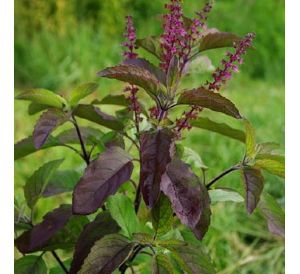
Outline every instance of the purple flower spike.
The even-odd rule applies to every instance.
[[[131,16],[126,16],[127,22],[124,36],[126,39],[126,40],[122,45],[128,49],[123,53],[123,55],[125,58],[126,59],[136,59],[138,55],[135,53],[134,53],[136,38],[136,32],[133,24],[133,20]]]
[[[240,41],[234,46],[235,50],[235,52],[234,53],[228,52],[227,51],[226,56],[221,62],[222,66],[223,64],[223,69],[219,68],[217,68],[215,72],[212,75],[214,79],[212,83],[208,83],[208,88],[211,90],[219,90],[224,83],[231,78],[233,72],[238,72],[238,66],[234,63],[242,64],[243,60],[241,56],[245,54],[247,49],[252,45],[252,42],[255,37],[255,33],[250,33],[246,35],[244,39]]]

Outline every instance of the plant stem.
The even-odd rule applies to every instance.
[[[209,190],[211,186],[220,179],[226,175],[232,172],[233,171],[240,169],[240,165],[238,164],[239,165],[235,165],[227,169],[213,179],[206,185],[207,190],[208,188]]]
[[[73,123],[75,127],[80,143],[84,159],[87,165],[89,165],[90,161],[89,156],[86,150],[83,140],[80,130],[80,129],[74,115],[72,115]]]
[[[144,246],[139,245],[135,250],[133,253],[133,255],[125,262],[119,267],[119,270],[121,274],[124,274],[129,266],[125,263],[130,262],[132,262],[138,254],[144,247]]]
[[[63,263],[56,252],[55,251],[51,251],[52,254],[63,270],[64,272],[68,274],[68,270]]]
[[[136,194],[134,204],[136,214],[137,213],[139,209],[141,201],[141,184],[139,183],[137,188],[136,190]]]

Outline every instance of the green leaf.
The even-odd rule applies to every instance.
[[[34,103],[30,103],[28,107],[28,113],[29,115],[33,115],[42,111],[48,108],[48,107],[49,106],[40,104]]]
[[[256,145],[256,152],[258,155],[261,154],[272,154],[276,152],[279,148],[281,146],[277,143],[273,142],[267,142],[263,143],[260,143]]]
[[[242,167],[241,172],[242,178],[245,184],[246,203],[247,211],[251,214],[256,207],[258,203],[263,189],[264,183],[264,179],[259,169],[248,167],[247,166],[243,168]]]
[[[195,151],[188,147],[186,147],[180,144],[176,144],[176,152],[179,158],[184,162],[188,164],[196,171],[200,169],[207,170],[208,168],[203,162],[199,154],[195,152]]]
[[[246,157],[248,157],[250,159],[254,159],[256,154],[256,137],[255,130],[251,124],[248,120],[244,119],[245,128],[246,132],[246,137],[245,141],[246,147]]]
[[[122,130],[125,126],[113,116],[107,114],[103,112],[98,108],[92,105],[88,105],[80,104],[74,109],[73,113],[74,115],[79,117],[90,121],[106,127],[115,130]]]
[[[258,168],[261,168],[271,173],[283,178],[285,177],[285,157],[280,155],[268,154],[259,154],[256,158],[255,164],[254,166]]]
[[[173,219],[173,212],[170,201],[169,200],[162,192],[157,202],[151,211],[152,221],[153,227],[158,235],[163,234],[171,230],[172,229]]]
[[[241,119],[242,118],[238,110],[234,104],[229,100],[218,93],[208,90],[201,86],[200,88],[184,91],[181,94],[176,104],[183,104],[194,105],[209,109],[226,114],[233,117],[237,119]]]
[[[241,40],[242,39],[238,36],[232,33],[224,32],[210,32],[205,35],[200,41],[199,51],[201,52],[206,50],[220,48],[229,47],[233,47],[235,43]]]
[[[152,245],[154,240],[153,236],[151,234],[145,233],[134,233],[133,236],[134,241],[135,241],[142,245]]]
[[[37,170],[33,173],[33,174],[27,181],[24,187],[24,193],[28,206],[32,209],[38,200],[42,195],[50,179],[56,171],[63,161],[63,159],[59,159],[59,160],[50,161],[42,166]]]
[[[153,258],[153,269],[152,274],[174,274],[172,265],[168,256],[164,254],[156,254]]]
[[[127,106],[127,108],[130,104],[129,100],[123,95],[108,95],[101,100],[95,99],[96,100],[92,101],[92,104],[101,104],[112,105]]]
[[[92,93],[98,88],[98,83],[92,82],[88,83],[85,83],[80,85],[73,90],[72,90],[69,102],[71,106],[73,106],[77,105],[79,101]]]
[[[137,46],[142,48],[149,52],[155,56],[159,59],[160,59],[162,52],[160,45],[160,40],[159,42],[160,37],[158,36],[149,36],[143,39],[138,39],[136,40],[136,44]]]
[[[272,196],[266,193],[262,195],[262,196],[258,206],[268,223],[268,227],[270,232],[283,238],[285,237],[285,214],[282,208]]]
[[[172,252],[172,254],[179,265],[181,266],[182,270],[189,274],[212,274],[216,273],[210,258],[209,257],[201,247],[200,245],[194,245],[189,244],[185,245],[179,245],[172,247],[167,248]]]
[[[39,256],[27,255],[29,256],[25,256],[19,259],[14,262],[14,273],[17,274],[47,274],[47,267],[42,257],[43,256]]]
[[[31,101],[35,103],[57,108],[62,109],[69,105],[68,104],[66,100],[62,97],[58,95],[51,91],[44,89],[31,89],[26,92],[21,94],[16,97],[16,99],[27,100]]]
[[[58,171],[52,176],[43,192],[42,196],[45,197],[49,197],[63,193],[72,191],[79,180],[80,178],[80,174],[76,171],[74,169],[66,170]]]
[[[64,270],[61,269],[63,268],[59,265],[58,265],[54,267],[53,267],[49,270],[49,274],[65,274]],[[63,262],[63,263],[66,267],[68,269],[70,268],[71,260],[72,259],[68,259],[64,261]]]
[[[245,134],[242,130],[235,129],[224,123],[218,123],[213,121],[208,118],[204,117],[200,117],[196,119],[198,120],[192,120],[191,122],[191,126],[208,130],[234,139],[243,142],[245,142]]]
[[[34,137],[30,136],[16,143],[14,147],[14,160],[17,160],[33,153],[42,149],[50,148],[51,147],[60,146],[61,144],[57,139],[52,136],[49,136],[47,140],[44,144],[42,148],[38,150],[34,147],[33,138]]]
[[[118,193],[113,196],[109,197],[107,201],[107,207],[111,214],[113,218],[118,224],[122,229],[123,232],[125,236],[132,238],[132,234],[138,232],[139,232],[140,226],[139,221],[135,212],[132,201],[126,196]]]
[[[81,274],[95,273],[102,274],[111,273],[119,267],[131,254],[133,250],[136,246],[136,243],[131,242],[125,237],[121,235],[117,234],[111,234],[105,236],[96,242],[92,248],[81,269],[78,273]]]
[[[225,188],[217,188],[219,189],[215,189],[209,190],[209,195],[212,203],[223,202],[232,201],[230,202],[235,202],[239,203],[240,202],[244,202],[244,198],[237,192],[231,189]]]

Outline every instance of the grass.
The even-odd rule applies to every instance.
[[[220,274],[241,274],[258,273],[275,274],[284,273],[284,254],[283,243],[271,235],[267,230],[266,224],[258,212],[250,216],[246,212],[243,204],[235,204],[229,203],[220,203],[213,206],[212,225],[205,239],[205,243]],[[249,119],[257,130],[257,138],[259,142],[275,141],[284,146],[284,86],[260,81],[252,81],[238,76],[222,93],[235,102],[243,115]],[[223,170],[239,161],[243,155],[244,149],[243,145],[235,141],[210,132],[194,128],[189,134],[185,134],[182,143],[198,152],[208,167],[207,177],[212,178]],[[64,158],[65,160],[61,168],[82,168],[82,163],[78,156],[66,149],[54,148],[36,153],[15,162],[15,192],[17,200],[24,201],[22,188],[29,175],[41,165],[50,160]],[[37,115],[30,117],[27,113],[27,102],[15,101],[15,139],[19,140],[31,134]],[[43,199],[39,202],[35,216],[36,221],[40,220],[45,212],[54,208],[63,202],[70,201],[70,193],[53,198]],[[284,185],[282,180],[277,177],[265,173],[266,181],[265,190],[284,201]],[[232,187],[241,190],[242,185],[238,174],[232,173],[217,183],[221,186]],[[216,114],[205,110],[201,115],[209,117],[221,122],[225,121],[238,128],[243,128],[241,122],[228,118],[221,114]],[[96,95],[89,96],[88,101],[94,97],[101,98],[110,90],[117,90],[121,87],[117,82],[113,81],[108,82],[104,81],[105,89],[100,88]],[[188,80],[190,85],[194,86],[198,84],[198,80],[195,76]],[[106,107],[104,111],[113,112],[113,110]],[[80,120],[81,124],[86,123]]]

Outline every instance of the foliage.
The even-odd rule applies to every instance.
[[[26,255],[16,262],[17,267],[46,269],[42,258],[45,252],[51,252],[64,271],[69,272],[55,251],[59,249],[73,251],[70,273],[125,273],[128,268],[134,269],[150,262],[153,267],[153,273],[216,273],[215,267],[202,242],[209,230],[213,213],[211,209],[211,196],[215,204],[221,201],[245,202],[247,211],[251,214],[258,206],[267,221],[270,232],[284,238],[284,213],[275,200],[266,193],[261,200],[264,183],[262,169],[279,176],[284,177],[284,157],[278,154],[273,143],[257,143],[254,128],[233,102],[220,94],[221,89],[243,61],[242,57],[251,46],[254,34],[250,33],[243,37],[209,28],[205,22],[212,7],[209,3],[191,19],[184,16],[180,1],[174,0],[165,6],[168,11],[163,17],[163,33],[157,38],[141,38],[137,44],[158,58],[159,66],[139,57],[135,50],[136,36],[132,18],[127,16],[127,22],[124,60],[121,64],[99,71],[98,76],[105,78],[112,78],[129,84],[124,88],[125,97],[108,97],[86,104],[79,103],[98,87],[93,83],[83,84],[72,90],[67,99],[49,90],[35,89],[19,94],[16,98],[33,102],[28,113],[43,111],[35,126],[32,136],[16,144],[15,151],[16,159],[52,146],[65,146],[80,156],[86,166],[77,182],[76,175],[70,175],[70,170],[58,170],[62,160],[51,161],[40,167],[29,179],[24,188],[25,197],[30,209],[30,218],[19,212],[16,224],[22,232],[16,239],[15,244],[21,253],[43,252],[40,256]],[[205,175],[207,167],[192,149],[183,147],[178,144],[186,130],[190,130],[193,126],[208,129],[245,143],[244,157],[207,183]],[[212,79],[195,88],[183,91],[181,83],[188,73],[189,64],[204,51],[220,48],[232,48],[221,61],[221,66],[212,73]],[[45,215],[42,221],[36,224],[32,214],[40,198],[72,191],[72,205],[63,204]],[[228,174],[237,171],[241,172],[244,198],[234,189],[215,189],[215,183]],[[245,131],[239,131],[225,124],[197,117],[206,110],[216,112],[245,125]],[[127,107],[111,116],[96,106],[108,103]],[[93,127],[80,127],[77,117],[113,131],[105,133]],[[53,136],[52,132],[67,121],[75,128]],[[152,103],[147,111],[140,98],[146,98]],[[135,264],[143,253],[150,255],[143,263]],[[57,178],[58,173],[69,181],[62,184]],[[175,119],[175,109],[183,110],[182,114]],[[139,174],[138,183],[133,175],[136,170]]]

